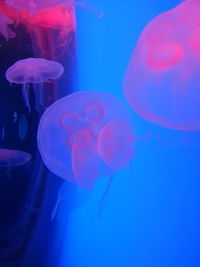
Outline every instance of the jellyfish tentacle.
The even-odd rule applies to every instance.
[[[37,83],[33,84],[34,93],[35,97],[35,109],[36,111],[40,111],[42,107],[44,107],[43,91],[43,84],[41,83]]]
[[[110,175],[109,178],[109,180],[105,190],[102,195],[99,203],[98,212],[98,218],[101,219],[102,217],[102,212],[104,208],[105,204],[105,200],[108,193],[110,189],[113,179],[114,175]]]
[[[54,207],[52,211],[50,220],[52,221],[56,218],[59,219],[59,208],[61,204],[61,203],[69,193],[69,187],[67,183],[63,183],[58,193],[57,200]]]
[[[27,107],[29,114],[31,110],[30,110],[29,95],[30,84],[28,83],[24,83],[22,88],[22,92],[25,105]]]

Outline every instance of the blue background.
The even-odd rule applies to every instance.
[[[130,166],[115,175],[114,179],[105,201],[102,217],[98,217],[97,212],[100,199],[108,183],[108,177],[97,181],[94,189],[77,208],[69,211],[61,254],[59,267],[179,267],[200,267],[200,218],[199,214],[200,192],[200,167],[199,132],[185,132],[173,130],[158,126],[144,120],[131,110],[135,124],[135,133],[138,138],[135,147],[135,154]],[[182,1],[143,1],[130,1],[87,0],[88,4],[104,13],[104,17],[100,19],[89,12],[78,6],[76,7],[77,25],[77,60],[78,64],[77,73],[77,90],[101,90],[109,92],[124,100],[122,85],[123,77],[132,52],[139,36],[147,23],[157,15],[178,5]],[[79,189],[75,198],[82,198],[84,194],[83,190]],[[67,197],[62,205],[62,213],[66,213]]]

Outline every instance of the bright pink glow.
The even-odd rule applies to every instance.
[[[58,176],[62,178],[79,184],[82,188],[91,190],[96,179],[112,174],[116,170],[124,168],[129,162],[133,153],[133,136],[131,129],[132,119],[126,106],[121,100],[110,94],[104,92],[94,91],[81,91],[83,92],[74,93],[57,101],[48,108],[44,113],[40,121],[38,131],[38,147],[44,162],[48,169]],[[114,153],[110,155],[109,160],[104,160],[106,151],[106,146],[109,142],[116,147]],[[105,136],[106,129],[112,129],[112,134],[109,136]],[[98,141],[100,135],[101,142]],[[118,167],[113,165],[118,163]]]
[[[133,53],[127,69],[124,81],[124,91],[127,100],[134,111],[146,119],[164,126],[177,129],[192,130],[200,129],[200,80],[199,76],[200,60],[200,15],[200,1],[185,1],[173,9],[160,15],[151,21],[146,27],[140,37]]]
[[[77,184],[78,184],[85,189],[90,190],[92,189],[97,176],[98,166],[98,156],[96,146],[96,141],[94,137],[92,135],[89,129],[83,129],[76,132],[72,148],[72,168]]]
[[[0,167],[10,167],[19,166],[24,164],[31,160],[31,155],[29,153],[21,151],[16,150],[4,149],[0,149]]]
[[[45,8],[41,8],[35,10],[23,9],[16,9],[14,4],[22,4],[22,2],[17,1],[11,2],[14,3],[9,5],[11,6],[6,6],[4,2],[0,2],[0,9],[3,14],[10,19],[18,24],[20,23],[26,26],[27,30],[30,32],[36,33],[40,35],[40,39],[42,39],[42,33],[40,33],[41,27],[47,29],[53,29],[59,32],[59,37],[56,44],[55,50],[57,47],[63,47],[67,45],[71,42],[70,34],[75,31],[75,26],[74,7],[71,3],[71,1],[65,1],[69,4],[65,5],[55,5],[55,1],[51,2],[54,4],[50,5],[45,3]],[[45,2],[39,1],[38,0],[37,5]],[[38,39],[35,45],[38,45],[39,40]],[[7,0],[10,1],[12,0]]]
[[[120,119],[117,118],[112,120],[103,127],[99,134],[98,139],[98,152],[101,157],[103,160],[111,169],[116,170],[120,170],[127,166],[128,164],[131,160],[133,156],[133,149],[134,141],[132,132],[130,126],[124,120]]]

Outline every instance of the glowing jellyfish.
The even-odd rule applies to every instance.
[[[31,155],[29,153],[22,151],[6,149],[0,149],[0,167],[11,167],[23,165],[31,160]]]
[[[42,89],[43,83],[49,80],[54,80],[58,78],[62,75],[64,71],[63,67],[60,63],[41,58],[26,58],[18,61],[10,67],[8,69],[6,72],[6,76],[7,80],[11,83],[19,84],[23,85],[23,95],[25,104],[30,112],[30,107],[28,98],[29,94],[29,90],[30,84],[33,84],[33,88],[35,93],[35,104],[36,110],[40,110],[43,105],[43,93]]]
[[[0,14],[0,33],[5,39],[7,41],[12,38],[15,38],[16,36],[15,32],[12,31],[9,27],[9,25],[13,25],[14,22],[9,18],[1,13]]]
[[[141,116],[146,119],[164,126],[177,129],[190,130],[200,130],[200,80],[199,76],[200,60],[200,1],[185,1],[173,9],[158,16],[149,23],[141,35],[133,53],[127,69],[124,81],[124,90],[126,98],[133,110]]]
[[[82,188],[91,190],[96,180],[101,177],[112,174],[117,170],[124,168],[131,160],[133,153],[134,138],[131,130],[132,122],[131,116],[125,104],[119,99],[108,93],[97,91],[81,91],[67,96],[53,103],[44,113],[40,121],[38,131],[38,147],[44,162],[48,169],[58,176],[66,180],[77,183]],[[105,135],[108,131],[110,135]],[[123,129],[120,127],[126,127]]]

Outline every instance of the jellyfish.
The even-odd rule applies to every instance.
[[[58,78],[63,74],[64,70],[63,66],[60,63],[41,58],[27,58],[18,61],[8,68],[6,72],[6,76],[7,80],[11,83],[20,84],[22,85],[22,89],[24,101],[26,106],[30,113],[29,94],[29,90],[30,84],[33,84],[33,88],[35,93],[35,108],[39,111],[43,105],[43,94],[42,87],[43,83],[49,80],[54,80]]]
[[[0,167],[11,167],[23,165],[30,161],[31,159],[31,155],[28,153],[23,151],[7,149],[0,149]]]
[[[200,1],[184,1],[180,4],[171,10],[159,15],[148,24],[142,33],[136,45],[126,71],[123,86],[126,99],[135,112],[145,119],[157,124],[174,129],[185,130],[200,130],[200,80],[199,76],[200,60],[200,19],[199,15],[200,11]]]
[[[56,175],[66,180],[77,184],[82,188],[88,190],[92,190],[97,179],[107,176],[111,176],[118,170],[126,167],[132,158],[134,146],[134,141],[132,129],[132,120],[130,112],[125,103],[116,97],[108,93],[99,91],[83,91],[71,94],[53,103],[43,114],[39,123],[37,138],[38,146],[43,161],[47,168]],[[107,135],[108,131],[111,134]],[[111,145],[108,145],[110,141]]]
[[[10,173],[12,168],[18,166],[24,165],[25,164],[31,160],[31,155],[28,153],[23,151],[7,149],[2,149],[1,147],[0,152],[0,167],[2,168],[6,168],[6,174],[9,179],[13,178],[12,177],[11,173]]]
[[[0,14],[0,33],[5,39],[7,41],[12,38],[15,38],[16,36],[15,32],[9,28],[9,25],[13,25],[14,24],[13,20],[6,16],[1,13]]]

